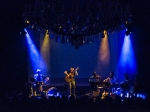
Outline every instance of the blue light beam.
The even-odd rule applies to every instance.
[[[135,77],[136,71],[137,70],[136,61],[134,53],[132,46],[131,39],[131,35],[125,36],[127,35],[125,35],[122,48],[120,56],[119,61],[118,67],[120,76],[119,77],[120,80],[123,80],[124,78],[123,74],[126,73],[132,78]]]
[[[37,69],[41,69],[41,73],[42,72],[46,71],[47,68],[45,63],[41,56],[40,55],[40,54],[37,49],[32,40],[27,30],[25,28],[24,30],[26,31],[26,35],[28,46],[28,50],[30,58],[32,69],[33,74]]]

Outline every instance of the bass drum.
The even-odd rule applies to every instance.
[[[52,96],[57,95],[58,91],[56,87],[53,87],[49,88],[46,92],[47,96]]]

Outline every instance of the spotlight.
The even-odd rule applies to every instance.
[[[126,33],[125,31],[126,36],[130,35],[131,31],[131,25],[129,24],[127,24],[126,29]]]
[[[130,35],[130,31],[128,29],[125,33],[126,36]]]
[[[100,37],[101,35],[101,38],[105,38],[107,35],[107,31],[105,30],[101,33]]]
[[[19,32],[21,33],[20,34],[24,36],[28,33],[24,30],[23,30]]]
[[[27,20],[26,23],[29,24],[31,22]]]
[[[104,32],[103,31],[104,34],[104,38],[107,34],[107,31],[105,29]]]
[[[48,31],[47,30],[46,35],[49,35],[51,33]]]

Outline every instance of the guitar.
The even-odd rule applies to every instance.
[[[64,78],[67,83],[68,81],[68,83],[72,81],[73,79],[74,81],[74,75],[72,75],[80,68],[78,66],[73,72],[73,74],[72,73],[66,74],[65,78]]]

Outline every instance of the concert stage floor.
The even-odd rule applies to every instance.
[[[69,95],[68,92],[69,94],[69,87],[68,83],[64,80],[64,77],[60,78],[50,78],[50,79],[46,84],[45,90],[47,90],[52,87],[56,87],[58,92],[62,95],[62,94]],[[76,92],[77,96],[88,95],[91,93],[90,83],[89,82],[89,78],[76,78]]]
[[[59,96],[61,97],[62,95],[69,96],[69,88],[67,84],[67,82],[65,82],[64,78],[50,78],[50,79],[46,84],[46,86],[44,86],[43,91],[47,91],[49,94],[50,96],[51,94],[50,92],[52,92],[52,94],[52,96],[55,91],[55,96]],[[83,96],[89,97],[93,97],[93,99],[96,95],[97,97],[98,95],[99,99],[103,97],[99,95],[101,94],[96,92],[93,94],[91,94],[91,89],[90,85],[88,81],[88,78],[78,78],[80,79],[76,79],[76,85],[77,83],[76,90],[76,97],[79,98]],[[19,91],[15,90],[15,87],[13,91],[10,91],[8,92],[10,95],[11,96],[17,95],[22,96],[23,92],[25,88],[22,88],[22,90],[18,92]],[[137,93],[135,97],[138,98],[138,97],[144,99],[148,98],[147,97],[147,95],[143,93]],[[121,98],[122,96],[120,92],[121,91],[117,91],[115,94],[115,95],[120,97]],[[29,91],[27,87],[26,95],[29,95],[30,89]],[[129,95],[128,97],[127,95],[126,97],[130,99]],[[50,89],[53,91],[49,91]],[[106,96],[108,96],[107,93]],[[113,95],[112,97],[114,97]]]
[[[50,78],[50,79],[46,84],[46,88],[45,86],[44,91],[49,91],[47,90],[53,87],[56,88],[56,92],[57,91],[59,95],[69,95],[69,88],[68,84],[64,79],[64,77],[60,78]],[[76,78],[76,95],[80,97],[81,96],[87,96],[85,95],[91,96],[91,89],[89,81],[89,78]],[[140,97],[144,99],[145,99],[146,96],[142,93],[138,93],[136,97]],[[116,92],[115,94],[120,96],[120,97],[122,96],[120,92],[121,91],[116,91]]]

